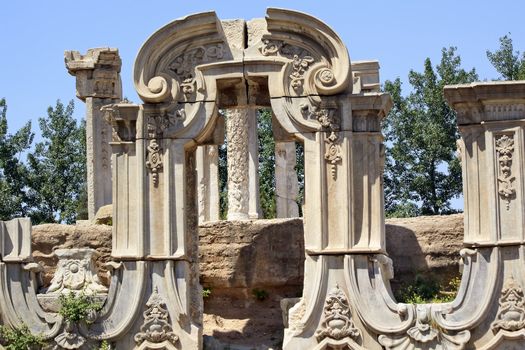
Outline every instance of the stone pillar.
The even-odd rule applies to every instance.
[[[525,240],[525,228],[523,224],[525,207],[523,156],[525,121],[525,84],[521,82],[490,82],[445,87],[445,96],[450,105],[457,111],[457,119],[461,138],[458,143],[462,159],[465,224],[464,245],[475,247],[482,245],[487,247],[521,245]]]
[[[299,212],[297,202],[296,202],[298,194],[298,180],[295,168],[296,164],[296,155],[295,142],[275,142],[275,180],[276,202],[276,210],[277,218],[282,218],[299,217]]]
[[[82,55],[77,51],[65,51],[65,58],[66,66],[70,74],[76,77],[76,93],[78,98],[86,103],[86,129],[87,165],[88,217],[92,219],[100,207],[112,203],[111,151],[108,144],[111,137],[111,127],[105,123],[102,117],[101,107],[110,104],[120,101],[122,97],[122,92],[120,76],[121,62],[117,49],[107,48],[88,49],[86,55]]]
[[[262,214],[260,206],[259,185],[259,172],[258,145],[257,122],[257,109],[252,106],[246,109],[248,124],[248,152],[249,156],[248,163],[249,170],[248,174],[249,190],[248,189],[249,196],[248,213],[250,219],[257,219],[262,217]]]
[[[249,125],[247,108],[230,108],[226,110],[226,128],[228,164],[228,220],[244,220],[249,219],[249,159],[248,144],[249,138],[248,131]]]
[[[218,145],[205,145],[197,147],[196,154],[196,159],[198,195],[198,215],[199,223],[204,223],[202,222],[219,220],[219,196],[218,173]]]

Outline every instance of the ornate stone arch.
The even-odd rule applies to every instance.
[[[322,22],[307,14],[281,9],[269,9],[265,19],[220,21],[213,12],[192,15],[172,22],[155,32],[140,49],[134,66],[134,81],[137,92],[144,103],[140,105],[122,103],[105,107],[106,119],[113,125],[114,217],[113,257],[117,259],[148,261],[149,269],[163,271],[160,275],[171,276],[168,284],[155,279],[146,287],[145,298],[154,290],[173,297],[175,307],[170,310],[170,319],[180,322],[172,328],[184,349],[196,347],[193,328],[199,330],[202,314],[202,300],[198,282],[195,171],[194,155],[197,144],[218,144],[217,134],[222,122],[217,109],[251,105],[270,105],[280,125],[290,137],[301,140],[305,144],[306,184],[308,190],[305,207],[306,283],[316,288],[305,289],[303,297],[307,305],[301,317],[294,315],[296,331],[289,333],[285,342],[289,348],[297,348],[295,337],[303,338],[311,333],[307,343],[313,346],[319,342],[312,333],[319,327],[324,303],[332,285],[345,286],[344,276],[334,270],[343,271],[343,255],[354,253],[383,253],[384,249],[382,215],[366,219],[368,208],[382,203],[381,166],[374,160],[382,158],[382,138],[378,124],[389,108],[389,95],[378,93],[378,66],[376,62],[362,62],[352,65],[346,47],[334,31]],[[361,157],[367,157],[371,160],[363,167]],[[342,340],[338,344],[359,344]]]

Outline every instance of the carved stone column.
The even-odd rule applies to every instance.
[[[70,74],[76,77],[76,93],[78,98],[86,103],[86,129],[87,165],[88,217],[92,219],[99,208],[112,202],[111,163],[111,152],[108,144],[111,137],[111,128],[103,120],[101,110],[102,106],[120,101],[122,97],[122,92],[120,76],[121,62],[117,49],[105,48],[89,49],[85,55],[81,55],[78,51],[65,51],[65,58],[66,66]]]
[[[196,154],[196,159],[198,195],[198,211],[199,223],[210,221],[219,220],[219,195],[218,172],[218,146],[214,145],[206,145],[197,147]]]
[[[297,173],[295,168],[296,164],[296,151],[294,142],[275,142],[275,181],[276,203],[276,213],[277,218],[284,218],[299,217],[299,212],[297,202],[296,202],[299,191],[298,190],[298,182]]]
[[[249,161],[248,144],[249,140],[248,131],[249,125],[247,108],[229,108],[226,112],[226,127],[228,166],[228,220],[244,220],[249,219]]]

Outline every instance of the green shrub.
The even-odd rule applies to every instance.
[[[0,326],[0,342],[6,350],[19,350],[40,349],[46,344],[41,336],[32,334],[28,326],[22,323],[20,326],[12,328],[5,326]]]
[[[413,284],[404,287],[395,295],[398,301],[409,304],[438,303],[443,303],[452,302],[455,298],[460,285],[461,279],[460,277],[455,277],[445,286],[440,286],[436,281],[431,278],[426,278],[418,274]]]
[[[75,294],[73,291],[68,294],[64,294],[60,295],[59,300],[61,305],[58,313],[63,316],[68,321],[76,323],[82,321],[89,323],[94,321],[92,315],[101,310],[102,304],[95,301],[93,295],[88,295],[83,292],[79,294]]]
[[[212,292],[211,288],[203,288],[202,294],[203,298],[209,298],[211,296]]]
[[[269,295],[270,294],[266,291],[261,289],[258,289],[256,288],[252,290],[253,297],[254,296],[257,300],[261,301],[265,300]]]

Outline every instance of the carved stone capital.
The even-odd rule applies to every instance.
[[[116,104],[104,105],[101,109],[105,121],[111,125],[112,129],[112,142],[131,142],[135,141],[137,132],[136,128],[136,124],[138,116],[139,106],[130,103],[126,101]]]
[[[65,51],[65,63],[69,73],[76,77],[77,97],[82,100],[91,97],[105,99],[122,99],[122,91],[120,78],[121,60],[117,49],[111,48],[96,48],[94,49],[89,49],[85,55],[81,55],[78,51]]]

